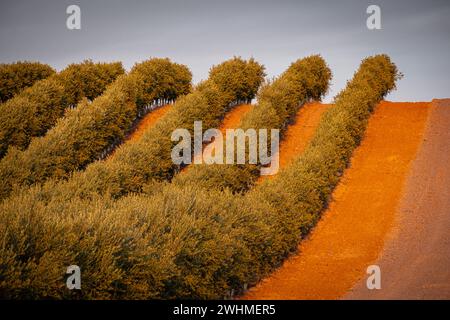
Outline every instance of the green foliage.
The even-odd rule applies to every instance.
[[[68,176],[72,171],[82,169],[89,163],[99,158],[109,146],[117,141],[122,140],[131,127],[139,112],[142,108],[158,99],[170,98],[187,93],[190,88],[191,75],[185,66],[174,64],[167,59],[152,59],[134,66],[129,75],[122,75],[111,85],[107,88],[103,95],[97,98],[91,103],[86,99],[81,101],[76,109],[67,111],[64,117],[43,137],[34,139],[26,151],[19,151],[13,148],[0,163],[0,178],[3,182],[0,191],[1,198],[7,197],[14,187],[26,186],[36,183],[41,183],[50,178],[60,179]]]
[[[210,263],[216,265],[221,260],[233,261],[233,234],[229,235],[228,240],[217,242],[218,236],[227,230],[233,231],[232,225],[240,222],[226,213],[227,206],[221,207],[226,201],[219,201],[211,207],[206,195],[195,201],[199,208],[204,204],[202,211],[195,214],[188,211],[173,211],[170,216],[158,215],[148,216],[145,210],[149,208],[154,211],[167,205],[185,207],[179,200],[192,201],[188,189],[183,195],[168,194],[157,202],[144,206],[142,202],[145,198],[138,196],[127,197],[119,203],[104,199],[96,199],[92,201],[79,200],[65,203],[62,210],[61,203],[52,202],[47,205],[29,206],[40,202],[40,194],[34,190],[17,198],[19,206],[8,201],[2,205],[0,231],[2,238],[0,249],[0,298],[33,299],[79,299],[143,299],[169,297],[174,295],[187,296],[192,292],[192,287],[200,285],[202,272],[198,264]],[[82,288],[80,292],[67,290],[64,277],[67,266],[76,264],[82,269]],[[225,220],[217,220],[214,225],[210,224],[209,210],[220,213]],[[197,239],[211,239],[209,245],[196,248],[194,241],[188,241],[193,237]],[[215,285],[209,267],[205,264],[208,268],[205,277],[206,285]],[[195,267],[196,276],[188,275],[189,267]],[[222,282],[220,275],[228,272],[217,270],[217,280]],[[192,223],[195,219],[197,226],[196,230],[192,230]],[[206,290],[202,295],[209,295]]]
[[[210,79],[217,84],[220,90],[229,101],[244,102],[248,103],[255,97],[262,80],[265,75],[264,70],[259,63],[258,63],[252,58],[247,61],[242,60],[239,56],[234,58],[211,68],[210,73]]]
[[[137,97],[137,105],[139,109],[151,102],[160,99],[160,100],[173,101],[181,95],[189,93],[192,90],[191,85],[192,75],[190,71],[186,66],[172,62],[167,58],[153,58],[151,63],[142,63],[135,65],[131,71],[131,73],[137,73],[142,76],[142,80],[139,84],[143,88],[139,91],[141,95]]]
[[[63,116],[68,107],[73,106],[84,97],[92,100],[103,92],[108,85],[116,79],[119,75],[124,73],[121,63],[94,63],[90,61],[85,61],[80,64],[72,64],[59,73],[37,82],[0,106],[0,121],[2,125],[0,129],[0,158],[5,155],[9,146],[14,146],[21,150],[26,149],[32,138],[44,135],[50,128],[54,126],[57,120]]]
[[[6,101],[22,91],[24,89],[33,85],[37,81],[47,78],[56,72],[48,65],[37,62],[20,61],[10,64],[0,64],[0,104]]]
[[[94,63],[90,60],[86,60],[82,63],[78,64],[71,64],[59,74],[58,79],[63,86],[65,91],[67,92],[66,101],[70,106],[75,106],[81,99],[85,97],[91,101],[102,94],[107,86],[115,80],[118,76],[123,75],[125,71],[122,66],[121,62],[107,63]]]

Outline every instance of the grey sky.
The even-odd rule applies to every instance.
[[[166,57],[189,66],[193,73],[195,82],[206,77],[210,66],[236,55],[246,58],[252,56],[265,65],[269,76],[279,75],[292,61],[310,54],[319,53],[325,58],[332,69],[334,77],[332,88],[326,100],[330,100],[343,87],[364,57],[378,53],[388,53],[405,76],[398,86],[398,90],[390,95],[387,99],[401,101],[422,101],[437,98],[450,97],[450,1],[392,1],[368,0],[290,1],[242,0],[238,1],[190,0],[141,1],[135,0],[38,0],[0,0],[0,62],[10,62],[18,60],[36,60],[48,63],[59,70],[68,64],[90,58],[96,61],[122,61],[127,69],[137,62],[156,56]],[[382,30],[367,30],[366,25],[366,9],[369,4],[380,5],[382,15]],[[67,30],[66,25],[66,6],[77,3],[81,9],[82,30]]]

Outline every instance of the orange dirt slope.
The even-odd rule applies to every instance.
[[[312,137],[320,121],[322,114],[332,105],[313,102],[305,105],[298,111],[294,120],[294,123],[288,126],[283,138],[280,143],[279,150],[279,168],[281,169],[287,166],[298,156],[304,151]],[[258,183],[264,179],[275,175],[266,175],[264,176],[260,176]]]
[[[327,110],[330,105],[313,102],[305,105],[298,111],[293,123],[289,125],[281,142],[279,151],[280,157],[280,168],[287,166],[293,159],[305,149],[313,134],[320,120],[322,114]],[[226,116],[220,128],[223,134],[225,134],[226,129],[233,129],[238,127],[243,116],[249,111],[250,111],[251,105],[241,105],[229,112]],[[269,176],[260,177],[261,180],[266,177],[271,177]]]
[[[375,263],[381,270],[381,290],[369,290],[366,283],[368,275],[364,275],[358,283],[342,298],[347,299],[434,299],[450,300],[450,165],[450,99],[434,99],[431,104],[427,122],[420,148],[411,166],[396,215],[395,227],[389,236],[379,258]]]
[[[238,128],[243,117],[250,111],[253,106],[250,104],[242,104],[235,107],[228,112],[226,114],[223,120],[219,129],[224,135],[227,129],[234,129]],[[203,151],[202,155],[198,154],[194,156],[193,162],[202,156],[204,157],[207,156]],[[181,172],[185,172],[189,166],[187,166]],[[203,128],[204,131],[210,128]]]
[[[376,260],[382,250],[386,238],[395,222],[395,214],[410,164],[414,158],[422,140],[422,136],[430,107],[430,103],[400,103],[382,102],[377,107],[369,122],[364,139],[353,155],[350,168],[346,170],[341,181],[333,193],[333,200],[310,236],[299,245],[299,254],[291,257],[277,270],[270,276],[248,291],[242,299],[336,299],[341,297],[365,274],[366,268]]]
[[[151,127],[162,117],[166,114],[169,109],[170,109],[171,105],[167,105],[161,106],[145,115],[143,119],[139,122],[137,126],[126,138],[123,144],[128,143],[133,143],[140,139],[147,129]],[[106,159],[112,159],[115,153],[115,148],[109,155]]]
[[[139,123],[136,129],[127,137],[126,141],[130,141],[130,142],[138,140],[149,127],[153,126],[156,122],[158,120],[170,109],[171,105],[164,105],[152,111],[145,116]]]

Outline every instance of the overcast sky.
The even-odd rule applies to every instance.
[[[12,62],[18,60],[37,60],[47,63],[60,70],[70,63],[89,58],[95,61],[122,61],[127,70],[136,62],[153,57],[168,57],[177,62],[185,64],[193,71],[195,82],[206,78],[210,67],[235,55],[254,58],[266,66],[266,71],[270,77],[280,74],[296,59],[312,54],[319,53],[326,59],[334,74],[332,89],[325,101],[330,101],[335,94],[343,88],[364,57],[378,53],[388,53],[405,76],[398,86],[398,90],[387,98],[396,101],[423,101],[450,96],[450,1],[443,0],[415,1],[392,0],[388,1],[372,0],[287,1],[245,0],[234,1],[198,0],[122,0],[33,0],[0,0],[0,62]],[[81,7],[81,30],[68,30],[66,26],[66,7],[75,3]],[[369,30],[366,26],[366,9],[371,3],[381,7],[381,30]]]

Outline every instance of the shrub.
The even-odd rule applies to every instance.
[[[190,87],[191,74],[185,66],[175,64],[166,59],[152,59],[146,62],[134,66],[129,75],[122,75],[107,89],[103,95],[97,98],[91,103],[86,99],[81,102],[76,109],[69,110],[63,118],[43,137],[34,139],[27,150],[23,151],[12,149],[0,163],[0,176],[3,181],[0,192],[2,198],[7,197],[13,188],[43,182],[50,178],[60,179],[68,176],[72,171],[82,169],[89,163],[99,158],[113,144],[122,139],[129,130],[140,112],[153,102],[164,99],[171,99],[179,95],[186,94]]]
[[[0,104],[6,101],[22,91],[24,89],[31,86],[38,81],[47,78],[56,72],[48,65],[37,62],[20,61],[10,64],[0,64]]]
[[[211,68],[209,78],[217,85],[227,101],[234,101],[238,103],[249,103],[255,96],[258,90],[264,75],[264,68],[252,58],[247,61],[245,61],[238,57],[234,57],[234,58]]]
[[[80,64],[72,64],[58,74],[54,74],[46,79],[37,82],[0,106],[0,121],[2,125],[0,129],[0,158],[5,155],[9,146],[14,146],[21,150],[25,150],[33,137],[42,136],[63,116],[68,107],[72,107],[84,97],[92,100],[103,92],[108,84],[115,80],[119,75],[124,73],[121,63],[94,63],[90,61],[86,61]]]

